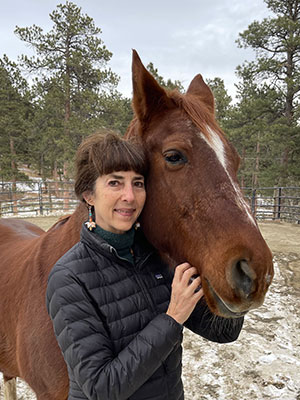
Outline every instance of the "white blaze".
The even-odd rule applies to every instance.
[[[200,137],[206,142],[215,153],[220,163],[223,167],[228,177],[233,188],[234,193],[236,202],[239,207],[240,208],[245,210],[248,217],[253,224],[256,225],[254,218],[251,213],[249,206],[245,200],[241,191],[238,185],[234,182],[227,169],[226,156],[223,142],[218,134],[209,127],[206,127],[210,135],[209,139],[202,133],[200,133]]]

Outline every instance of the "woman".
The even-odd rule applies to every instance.
[[[177,267],[173,278],[172,273],[145,239],[141,231],[134,226],[143,208],[146,197],[145,187],[146,163],[142,148],[113,134],[101,135],[92,135],[84,141],[77,152],[75,190],[79,199],[87,204],[90,210],[90,220],[83,225],[80,241],[59,260],[50,273],[47,290],[47,309],[53,322],[55,334],[68,368],[70,384],[69,399],[125,400],[162,399],[178,400],[184,398],[181,376],[182,342],[183,324],[207,339],[219,342],[228,342],[236,339],[242,327],[243,319],[232,321],[226,319],[226,324],[216,323],[204,300],[199,301],[203,295],[196,269],[185,263]]]

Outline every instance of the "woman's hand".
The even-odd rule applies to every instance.
[[[187,320],[194,309],[197,303],[203,295],[203,290],[201,286],[201,279],[199,275],[191,281],[192,276],[198,275],[196,268],[187,263],[184,263],[177,266],[175,270],[175,273],[172,284],[171,300],[166,314],[170,316],[178,322],[178,323],[183,324]]]

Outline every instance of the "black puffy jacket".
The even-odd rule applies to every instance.
[[[53,322],[55,334],[68,368],[70,386],[68,399],[113,400],[180,400],[184,398],[181,376],[182,343],[182,326],[165,313],[169,304],[172,274],[151,247],[137,233],[134,247],[135,265],[119,257],[115,249],[97,235],[90,232],[83,226],[81,240],[56,263],[49,276],[46,298],[48,312]],[[189,328],[210,340],[221,342],[228,342],[236,339],[242,327],[243,319],[228,321],[223,325],[211,323],[212,316],[204,302],[200,302],[186,324]]]

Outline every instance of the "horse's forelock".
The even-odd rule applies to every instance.
[[[176,90],[169,92],[169,95],[172,99],[178,108],[183,110],[188,116],[194,124],[209,141],[211,139],[210,130],[211,129],[219,134],[221,138],[223,135],[215,119],[214,115],[206,104],[204,103],[202,98],[196,95],[187,93],[186,94],[182,94]]]

